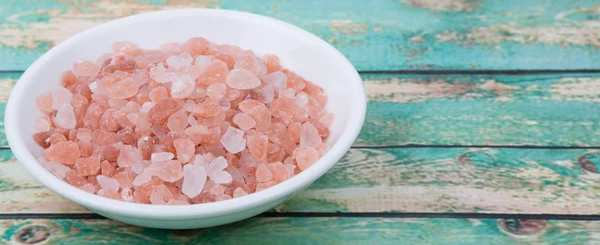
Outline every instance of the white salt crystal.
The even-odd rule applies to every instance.
[[[165,162],[173,159],[174,158],[174,154],[169,152],[158,152],[156,153],[152,153],[151,156],[151,161],[152,163],[156,163]]]
[[[206,182],[207,175],[206,170],[202,166],[194,164],[186,164],[183,168],[184,178],[183,176],[182,193],[189,197],[193,198],[200,194]]]
[[[56,115],[55,121],[56,125],[62,128],[67,129],[74,129],[76,125],[76,118],[75,114],[74,109],[71,105],[72,104],[65,104],[59,108]]]
[[[116,191],[118,191],[119,187],[119,185],[118,181],[112,178],[107,177],[102,175],[98,175],[96,178],[98,182],[98,183],[102,188],[103,189],[110,189]]]
[[[227,151],[233,154],[235,154],[241,151],[245,148],[246,144],[246,139],[243,138],[244,132],[244,131],[230,126],[225,133],[221,138],[220,141]]]
[[[59,86],[60,87],[56,87],[50,91],[50,93],[52,100],[52,108],[55,110],[59,110],[63,105],[71,103],[73,95],[70,91],[63,87]]]
[[[183,53],[177,56],[169,56],[166,60],[166,61],[170,68],[180,69],[183,67],[191,65],[191,64],[194,60],[192,56],[188,53]]]

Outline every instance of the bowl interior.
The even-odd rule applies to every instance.
[[[246,13],[218,10],[205,10],[195,9],[157,12],[129,17],[107,23],[81,33],[65,41],[51,50],[35,62],[25,73],[17,84],[9,101],[6,118],[6,125],[10,144],[17,157],[36,178],[62,195],[75,196],[52,187],[58,179],[50,180],[47,174],[42,174],[40,167],[34,165],[38,163],[30,160],[41,155],[42,149],[32,139],[36,121],[42,115],[35,106],[35,98],[59,85],[62,72],[72,68],[73,63],[78,60],[96,60],[102,55],[110,51],[111,45],[117,41],[130,41],[138,44],[145,48],[156,48],[161,44],[172,42],[181,42],[193,37],[199,36],[216,43],[237,45],[243,48],[252,50],[259,55],[270,53],[278,55],[282,65],[324,88],[329,96],[327,110],[335,114],[335,118],[328,142],[333,148],[309,170],[314,172],[297,183],[281,183],[288,187],[282,187],[279,197],[292,192],[282,188],[293,189],[291,185],[308,185],[334,164],[350,146],[356,137],[364,119],[365,107],[364,91],[359,77],[352,65],[338,52],[324,41],[294,26],[269,18]],[[90,205],[95,198],[90,196],[75,201]],[[78,190],[70,188],[74,191],[80,195]],[[81,195],[87,194],[81,190]]]

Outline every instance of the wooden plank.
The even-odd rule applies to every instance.
[[[360,2],[339,0],[325,1],[293,1],[263,0],[258,4],[253,1],[223,0],[181,1],[149,0],[113,1],[109,0],[89,1],[32,0],[27,1],[9,0],[0,11],[0,70],[23,70],[48,49],[78,32],[109,20],[137,13],[176,8],[207,7],[241,10],[274,17],[299,26],[319,36],[332,44],[346,55],[359,70],[436,69],[599,69],[600,57],[596,49],[600,46],[597,13],[600,8],[595,0],[562,1],[530,0],[525,5],[519,0],[493,1],[451,0],[403,0],[395,1],[381,0]]]
[[[600,169],[600,152],[584,150],[508,149],[434,148],[409,148],[405,149],[353,149],[332,169],[308,188],[277,208],[277,212],[409,212],[458,213],[469,212],[488,213],[541,214],[539,213],[593,215],[600,215],[600,176],[595,168]],[[1,151],[4,156],[0,169],[0,213],[80,213],[88,211],[52,193],[29,176],[12,157],[7,150]]]
[[[505,75],[400,75],[362,74],[369,99],[366,122],[354,146],[381,146],[414,144],[431,145],[524,145],[547,146],[600,146],[600,74],[526,75],[513,76]],[[0,74],[0,146],[7,146],[3,125],[5,103],[11,88],[20,73]]]
[[[399,240],[403,244],[483,244],[560,244],[564,245],[575,244],[598,244],[599,238],[600,222],[569,221],[515,220],[477,219],[442,219],[436,218],[416,219],[376,218],[254,218],[229,225],[206,229],[186,230],[165,230],[136,227],[109,220],[36,219],[18,220],[0,220],[1,241],[6,243],[25,244],[37,244],[43,242],[47,244],[79,244],[83,241],[99,244],[264,244],[398,244]]]

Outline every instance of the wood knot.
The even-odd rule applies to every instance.
[[[579,157],[577,160],[581,167],[585,170],[592,173],[598,173],[598,169],[596,165],[598,163],[600,163],[600,156],[596,153],[588,153]]]
[[[514,219],[499,219],[498,224],[502,230],[510,234],[522,236],[526,236],[538,234],[543,232],[547,227],[549,223],[545,220],[536,220]]]
[[[460,165],[465,166],[495,166],[496,164],[496,160],[493,156],[488,153],[481,151],[475,151],[471,152],[468,152],[461,155],[458,159]]]
[[[49,236],[50,234],[49,230],[45,227],[44,226],[34,225],[35,226],[30,226],[24,227],[18,230],[15,234],[15,240],[22,244],[36,244],[46,240]]]

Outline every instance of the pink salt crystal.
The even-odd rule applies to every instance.
[[[221,83],[213,83],[207,87],[206,92],[207,96],[211,97],[216,98],[222,97],[225,93],[227,89],[227,87],[225,84]]]
[[[179,138],[181,139],[176,139],[172,142],[176,150],[177,155],[177,159],[183,163],[186,163],[190,161],[195,151],[195,145],[191,140],[183,138]]]
[[[284,89],[287,88],[287,77],[284,72],[276,71],[278,72],[269,73],[265,78],[265,82],[270,85],[273,86],[274,90],[279,91],[280,89]]]
[[[288,173],[288,178],[292,178],[290,177],[294,176],[294,172],[295,172],[296,165],[292,164],[294,163],[289,164],[288,163],[284,164],[284,165]]]
[[[144,113],[148,113],[151,108],[156,104],[152,102],[144,102],[140,108],[140,112]]]
[[[319,157],[319,153],[314,148],[305,146],[301,146],[295,150],[296,160],[298,167],[302,170],[304,170],[311,166],[313,163],[317,161]]]
[[[226,84],[230,87],[234,89],[243,90],[252,89],[257,87],[261,85],[260,80],[256,76],[256,75],[251,72],[247,70],[241,69],[235,69],[230,71],[228,75],[226,80]]]
[[[228,184],[232,182],[232,177],[230,173],[224,170],[228,165],[227,160],[221,156],[218,157],[211,161],[206,169],[207,174],[211,181],[212,181],[217,184]]]
[[[169,96],[168,91],[165,87],[161,86],[159,87],[154,88],[149,92],[149,96],[152,101],[152,102],[157,103],[163,99],[168,97]]]
[[[162,196],[159,192],[155,190],[156,191],[152,191],[149,198],[150,198],[150,200],[151,204],[158,205],[162,205],[166,204],[166,202]]]
[[[143,172],[136,176],[136,177],[133,182],[133,185],[136,186],[140,186],[145,184],[152,180],[152,178],[154,175],[154,173],[149,171],[143,171]]]
[[[48,113],[53,111],[53,100],[51,95],[47,94],[41,94],[43,95],[39,95],[36,99],[36,105],[38,108],[39,109],[44,112],[48,112]]]
[[[79,187],[79,189],[80,189],[92,194],[95,194],[96,190],[96,188],[93,184],[87,183],[89,184],[85,184]]]
[[[169,116],[179,110],[181,107],[177,101],[173,99],[169,98],[160,101],[153,107],[152,107],[148,113],[148,119],[150,123],[155,124],[160,124],[167,120]]]
[[[159,152],[155,153],[152,153],[151,158],[151,162],[154,163],[166,162],[171,160],[174,158],[174,154],[169,152]]]
[[[65,164],[70,165],[74,164],[76,159],[80,157],[80,152],[77,143],[70,141],[63,141],[65,142],[60,142],[52,145],[44,151],[45,158],[49,161],[56,161]]]
[[[207,175],[206,171],[203,166],[188,164],[183,166],[183,170],[184,176],[183,178],[182,193],[191,198],[198,196],[201,192],[206,182]]]
[[[319,119],[319,122],[323,124],[328,127],[331,126],[332,123],[334,119],[334,115],[332,113],[328,113]]]
[[[118,119],[115,115],[115,109],[107,109],[103,114],[100,119],[99,124],[100,129],[106,130],[109,131],[114,132],[118,130],[120,126]]]
[[[49,139],[50,143],[51,144],[53,145],[57,143],[67,141],[66,137],[63,134],[59,133],[55,133],[51,135]]]
[[[59,110],[63,105],[70,104],[72,100],[73,96],[73,95],[70,91],[63,87],[57,87],[53,89],[52,89],[50,93],[50,95],[52,99],[52,109],[57,110]]]
[[[187,100],[184,105],[184,110],[188,112],[193,112],[197,110],[197,106],[195,102],[193,101],[195,100]]]
[[[130,53],[135,51],[139,49],[139,45],[137,45],[137,44],[125,41],[118,41],[113,44],[112,47],[113,52],[117,52]]]
[[[100,71],[100,67],[94,63],[90,61],[79,61],[74,64],[73,73],[77,76],[90,77],[95,75],[99,73]]]
[[[139,151],[136,147],[129,145],[123,145],[120,147],[120,151],[117,162],[120,168],[121,167],[128,167],[132,165],[133,163],[141,161],[141,155]]]
[[[228,128],[224,135],[222,136],[220,141],[227,151],[234,154],[242,151],[246,146],[246,139],[243,138],[244,132],[243,130],[240,130],[233,127],[228,127]]]
[[[256,180],[259,182],[265,182],[270,181],[273,177],[273,176],[266,164],[259,164],[256,169]]]
[[[189,205],[189,202],[183,200],[179,200],[173,199],[166,203],[166,205]]]
[[[109,92],[109,97],[115,99],[126,99],[132,97],[136,95],[138,91],[138,86],[134,79],[130,77],[124,79],[117,82],[110,87]]]
[[[279,59],[276,55],[272,54],[267,54],[263,55],[262,59],[264,62],[266,67],[266,71],[267,73],[271,73],[279,71],[282,69],[279,63]]]
[[[236,61],[234,65],[235,70],[236,69],[240,69],[247,70],[251,72],[255,75],[256,75],[260,72],[261,68],[257,59],[253,54],[244,54],[246,55],[241,55]]]
[[[227,77],[229,72],[227,65],[223,62],[219,60],[214,60],[208,65],[203,67],[199,76],[197,82],[202,85],[209,85],[213,83],[225,83]]]
[[[119,182],[119,186],[123,189],[132,188],[133,186],[133,179],[132,174],[131,174],[127,172],[120,172],[111,177]]]
[[[58,162],[54,161],[49,161],[47,162],[49,163],[45,164],[45,168],[50,172],[57,177],[61,179],[64,179],[66,175],[67,171],[68,172],[72,170],[68,167]]]
[[[102,175],[98,175],[97,177],[96,175],[96,181],[97,179],[98,183],[102,188],[102,189],[109,190],[118,191],[119,189],[119,182],[116,180],[112,178],[107,177]]]
[[[120,109],[126,106],[128,101],[121,99],[110,99],[109,102],[110,107],[116,109]]]
[[[163,164],[161,171],[157,174],[157,178],[158,177],[162,180],[168,182],[174,182],[182,178],[183,178],[183,172],[181,164],[181,162],[177,160],[170,160]]]
[[[223,194],[215,196],[215,201],[222,201],[231,199],[232,197],[226,194]]]
[[[218,101],[212,98],[206,98],[203,103],[198,104],[198,106],[195,112],[193,112],[195,116],[196,115],[207,118],[210,117],[214,117],[218,115],[224,111],[218,102]]]
[[[75,165],[74,166],[77,171],[80,175],[85,176],[93,175],[97,174],[101,167],[100,163],[100,159],[96,157],[90,157],[86,158],[80,158],[75,161]]]
[[[307,122],[302,125],[300,137],[300,146],[303,147],[303,146],[310,147],[314,147],[318,145],[322,144],[322,139],[317,130],[311,123]]]
[[[252,136],[248,136],[247,139],[248,150],[252,155],[254,157],[258,160],[262,160],[266,158],[269,138],[265,135],[254,135]]]
[[[58,109],[55,120],[54,120],[57,126],[66,129],[74,129],[77,123],[75,113],[73,107],[69,104],[65,104],[59,109]]]
[[[297,106],[295,100],[290,98],[283,98],[279,98],[274,100],[271,104],[271,113],[273,117],[278,118],[286,119],[290,119],[294,116],[295,112]]]
[[[255,192],[258,192],[273,186],[273,185],[278,184],[274,181],[269,181],[267,182],[262,182],[257,184]]]
[[[167,73],[167,68],[161,63],[159,63],[159,64],[149,70],[149,73],[150,77],[158,83],[166,83],[171,81],[171,77],[173,76],[173,73]]]
[[[307,94],[303,92],[299,92],[296,96],[296,104],[302,107],[305,107],[308,103],[308,101],[309,99]]]
[[[257,97],[256,99],[262,103],[263,103],[267,104],[272,102],[274,98],[274,89],[272,85],[267,85],[261,88],[256,91]]]
[[[213,58],[211,56],[201,55],[199,56],[197,56],[195,60],[195,65],[199,67],[203,67],[207,66],[212,63]]]
[[[232,176],[232,180],[236,182],[241,184],[245,184],[245,182],[244,178],[241,173],[239,169],[235,167],[231,167],[229,172]]]
[[[288,170],[283,163],[279,162],[273,162],[275,163],[270,163],[269,162],[268,167],[271,173],[273,173],[273,180],[274,180],[279,183],[289,178],[289,175]]]
[[[234,198],[245,196],[249,194],[241,188],[239,187],[237,187],[233,192],[233,198]]]
[[[224,193],[225,189],[223,186],[219,185],[215,185],[208,191],[213,195],[218,196]]]
[[[186,110],[180,110],[176,112],[169,116],[167,123],[167,127],[173,132],[180,133],[182,133],[187,126],[188,126],[187,115],[185,111]]]
[[[241,130],[247,131],[255,126],[256,124],[255,120],[249,115],[245,113],[239,113],[235,115],[232,120]]]
[[[173,98],[182,99],[189,97],[193,92],[194,90],[195,82],[193,78],[189,76],[185,75],[181,76],[176,76],[173,80],[173,82],[170,89],[170,93]]]
[[[166,62],[169,66],[169,68],[181,69],[183,67],[191,65],[194,60],[192,56],[188,53],[182,53],[182,54],[170,56],[166,59]]]
[[[50,130],[51,126],[49,121],[45,118],[39,118],[36,123],[35,131],[38,132],[42,132]]]
[[[108,177],[112,176],[115,170],[115,167],[108,161],[105,160],[101,162],[101,174]]]
[[[100,196],[101,196],[112,199],[119,200],[120,200],[120,195],[118,192],[111,189],[101,189],[96,193]]]
[[[133,202],[133,192],[131,188],[127,188],[123,189],[122,187],[121,194],[121,200],[128,202]]]
[[[291,154],[296,147],[296,145],[293,140],[291,136],[289,135],[285,126],[281,123],[276,123],[271,125],[268,132],[268,136],[271,141],[279,145],[284,150],[289,154]]]
[[[188,116],[187,120],[189,125],[192,126],[197,126],[198,124],[198,122],[193,115],[188,115]]]

